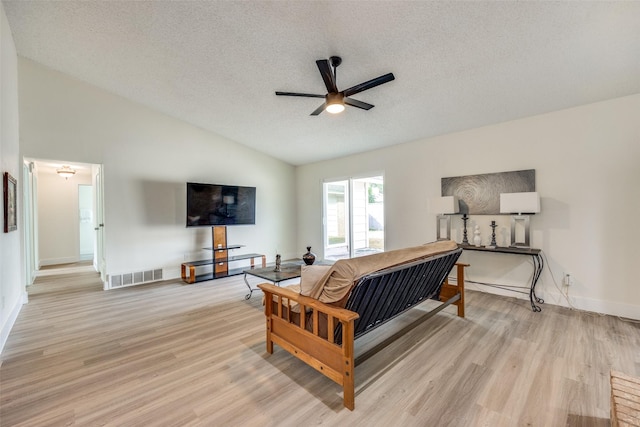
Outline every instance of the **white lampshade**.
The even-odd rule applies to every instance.
[[[519,214],[526,213],[540,213],[540,199],[537,192],[520,192],[518,193],[500,193],[500,213],[515,213]]]
[[[459,202],[457,196],[442,196],[444,197],[431,198],[429,201],[429,210],[431,213],[444,214],[453,214],[459,212]]]

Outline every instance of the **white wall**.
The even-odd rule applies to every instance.
[[[640,199],[637,194],[640,183],[640,143],[640,94],[467,131],[422,140],[348,157],[302,166],[297,169],[298,219],[298,247],[310,243],[322,257],[321,200],[321,179],[354,176],[383,170],[385,177],[385,224],[387,250],[434,241],[436,234],[436,216],[427,213],[427,199],[440,195],[441,178],[446,177],[527,169],[536,169],[536,188],[541,196],[541,213],[532,217],[532,246],[542,249],[548,262],[537,288],[541,296],[551,303],[569,305],[553,283],[550,270],[560,284],[562,272],[571,272],[576,282],[569,289],[569,302],[579,308],[640,319],[640,294],[635,266],[638,259],[636,246],[640,238]],[[532,270],[528,257],[465,252],[463,259],[471,263],[469,275],[473,280],[509,284],[527,284]],[[509,216],[471,216],[470,229],[478,222],[485,240],[490,236],[490,220],[498,220],[499,245],[506,238]],[[462,221],[457,217],[453,223],[455,239],[462,241]]]
[[[38,192],[37,196],[38,210],[39,261],[41,266],[76,262],[80,260],[79,211],[79,203],[78,188],[79,184],[92,185],[91,169],[81,170],[80,168],[74,176],[66,180],[59,177],[52,168],[47,169],[41,168],[38,172]]]
[[[21,178],[22,171],[19,160],[17,59],[15,47],[3,7],[0,3],[0,134],[0,173],[8,172],[18,181],[18,199],[21,200]],[[18,230],[8,233],[0,232],[0,352],[4,346],[9,333],[26,297],[24,280],[21,268],[21,242],[22,212],[20,202],[18,208]],[[4,212],[3,198],[0,198],[0,212]]]
[[[66,160],[73,162],[103,164],[105,197],[105,239],[108,275],[151,269],[164,268],[165,278],[179,277],[179,266],[185,259],[208,255],[200,249],[211,245],[210,228],[185,229],[186,181],[251,186],[257,187],[256,226],[228,227],[229,243],[247,245],[241,251],[264,253],[270,261],[274,261],[276,248],[285,257],[291,257],[300,252],[295,246],[296,224],[294,190],[295,170],[292,166],[214,134],[116,96],[25,59],[19,59],[21,146],[25,157]]]

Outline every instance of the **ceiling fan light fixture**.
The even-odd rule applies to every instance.
[[[61,169],[57,169],[56,171],[59,176],[66,179],[75,175],[76,171],[68,166],[64,165]]]
[[[335,94],[329,93],[331,94],[327,94],[326,108],[325,109],[328,113],[335,114],[341,113],[345,110],[345,106],[343,101],[343,97],[340,93]]]
[[[324,111],[333,114],[338,114],[345,110],[346,105],[364,110],[370,110],[374,105],[351,98],[351,96],[391,81],[395,79],[393,74],[389,73],[356,85],[344,90],[340,91],[337,86],[336,79],[336,68],[342,63],[341,57],[333,56],[328,59],[317,60],[316,64],[323,80],[327,91],[325,95],[305,93],[275,91],[276,96],[288,96],[318,98],[324,98],[325,102],[313,111],[310,115],[317,116]]]

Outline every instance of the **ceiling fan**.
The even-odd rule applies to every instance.
[[[275,94],[279,96],[293,96],[302,97],[325,98],[325,102],[310,114],[317,117],[323,110],[333,114],[341,112],[345,109],[345,104],[351,106],[367,110],[372,109],[374,105],[353,99],[348,97],[396,79],[393,74],[389,73],[357,85],[342,91],[338,91],[336,80],[336,68],[341,64],[342,60],[339,56],[333,56],[328,60],[317,60],[316,63],[325,84],[327,91],[326,95],[313,94],[275,91]]]

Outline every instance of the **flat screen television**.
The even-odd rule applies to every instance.
[[[223,225],[238,225],[255,224],[256,187],[249,187],[196,183],[187,182],[187,208],[186,227],[195,227]]]

